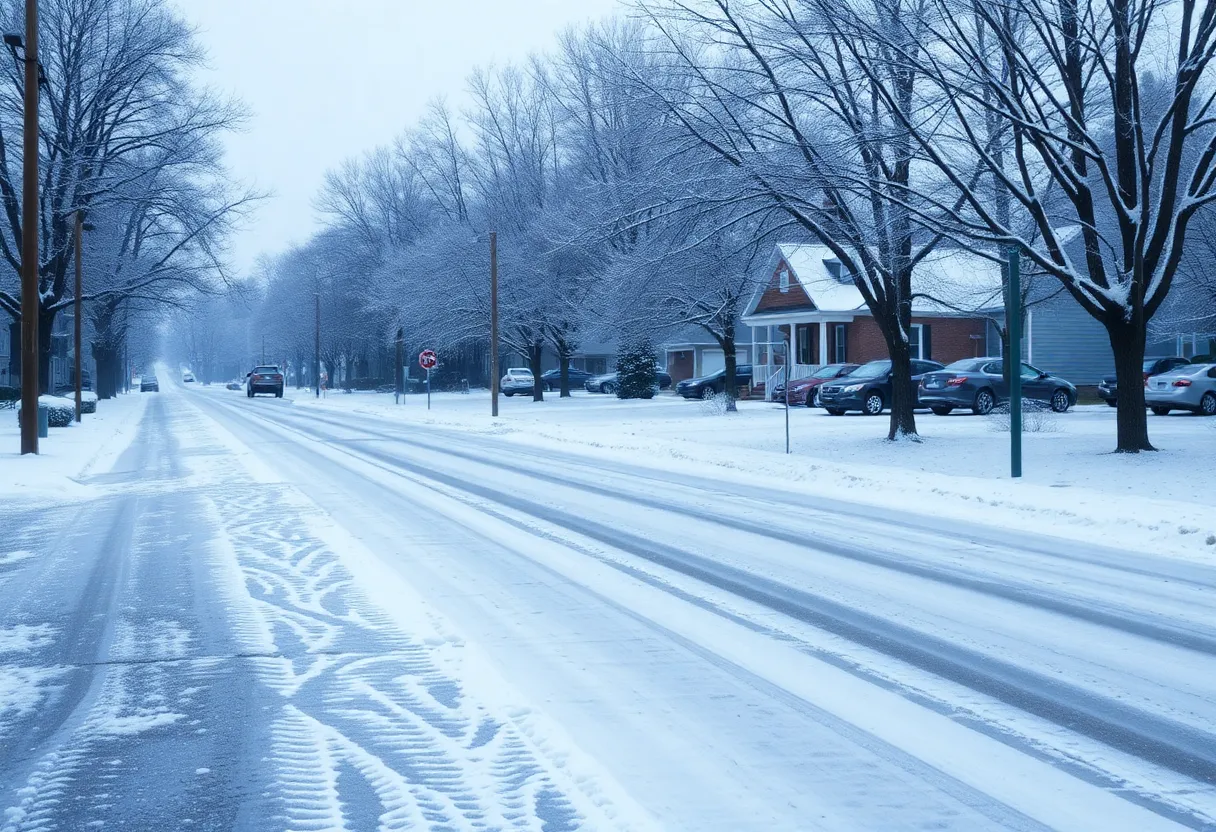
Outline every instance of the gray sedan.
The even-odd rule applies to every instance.
[[[1158,415],[1166,415],[1172,410],[1183,410],[1210,416],[1216,415],[1216,364],[1189,364],[1178,367],[1172,371],[1151,377],[1146,382],[1145,399],[1152,412]]]
[[[1002,359],[989,357],[960,360],[949,365],[943,370],[923,375],[918,391],[918,399],[921,406],[929,407],[936,415],[947,415],[957,408],[967,408],[979,415],[987,415],[999,404],[1007,400],[1009,395]],[[1025,399],[1046,401],[1054,412],[1063,412],[1076,403],[1077,391],[1071,382],[1022,362],[1021,367],[1022,394]]]

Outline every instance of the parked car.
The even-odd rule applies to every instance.
[[[534,377],[532,371],[527,368],[509,368],[500,381],[500,389],[506,396],[510,397],[517,393],[531,393],[534,388]]]
[[[949,365],[941,371],[924,374],[918,388],[919,405],[929,407],[936,415],[947,415],[956,409],[969,409],[977,415],[986,415],[1009,398],[1008,384],[1005,376],[1003,359],[996,356],[961,360]],[[1023,362],[1020,366],[1023,398],[1047,402],[1054,412],[1064,412],[1076,403],[1077,388],[1069,381]]]
[[[1178,356],[1171,357],[1146,358],[1143,363],[1143,377],[1146,384],[1149,378],[1156,375],[1169,372],[1180,366],[1192,363],[1186,358]],[[1117,406],[1117,378],[1112,374],[1102,379],[1097,388],[1098,395],[1111,407]]]
[[[545,372],[540,375],[546,389],[552,391],[556,391],[560,390],[560,368],[556,368]],[[587,380],[595,375],[586,371],[570,367],[568,371],[569,382],[571,388],[583,386]]]
[[[708,398],[723,393],[725,389],[725,368],[714,373],[681,381],[676,387],[676,392],[685,398]],[[749,364],[737,364],[735,375],[735,388],[751,384],[754,368]]]
[[[257,366],[247,375],[246,390],[247,397],[252,398],[259,393],[273,393],[276,398],[282,398],[284,390],[284,377],[278,366],[266,365]]]
[[[846,376],[858,368],[858,364],[830,364],[818,368],[811,376],[790,381],[789,387],[789,405],[794,406],[802,406],[813,407],[818,406],[817,399],[818,388],[825,382]],[[785,403],[786,389],[784,382],[778,382],[774,387],[772,398],[774,402]]]
[[[195,383],[195,377],[192,372],[188,371],[184,371],[182,375],[182,379],[183,383]]]
[[[830,415],[838,416],[850,411],[859,411],[868,415],[879,415],[888,407],[892,397],[891,375],[893,363],[889,360],[875,360],[861,366],[848,375],[831,381],[818,387],[820,403]],[[943,369],[943,364],[934,361],[912,360],[912,380],[914,387],[925,373]]]
[[[1184,410],[1207,416],[1216,416],[1216,364],[1188,364],[1176,367],[1170,371],[1152,376],[1146,383],[1145,399],[1152,412],[1157,415],[1167,415],[1173,410]]]
[[[618,372],[611,372],[590,377],[584,383],[584,388],[589,392],[611,394],[615,394],[619,386]],[[672,378],[667,372],[657,371],[656,376],[660,390],[672,387]]]
[[[243,389],[243,386],[240,381],[236,380],[232,380],[225,385],[227,390],[234,391],[239,391]]]
[[[139,387],[141,393],[148,392],[159,392],[158,379],[153,375],[140,376]]]

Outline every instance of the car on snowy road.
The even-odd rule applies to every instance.
[[[1179,366],[1168,372],[1153,376],[1147,380],[1145,393],[1146,403],[1155,415],[1167,415],[1174,410],[1188,411],[1207,416],[1216,416],[1216,364],[1188,364]]]
[[[1152,376],[1170,372],[1179,367],[1190,363],[1189,359],[1179,356],[1170,357],[1146,358],[1143,363],[1143,376],[1146,386]],[[1111,407],[1117,406],[1117,378],[1113,374],[1103,378],[1097,388],[1098,395]]]
[[[268,365],[257,366],[247,375],[246,388],[247,397],[252,398],[259,393],[265,393],[274,394],[276,398],[282,398],[284,390],[284,377],[281,371],[277,366]]]
[[[977,415],[986,415],[1009,398],[1009,388],[1005,377],[1003,360],[998,357],[962,359],[949,365],[942,371],[925,374],[921,379],[918,391],[919,405],[930,408],[936,415],[949,415],[954,409],[969,409]],[[1071,382],[1023,362],[1021,366],[1022,399],[1042,401],[1048,404],[1054,412],[1063,413],[1076,403],[1077,389]]]
[[[700,377],[687,379],[678,383],[676,391],[680,396],[690,399],[703,399],[722,394],[725,390],[725,368],[714,373]],[[738,364],[735,370],[735,384],[736,388],[749,385],[752,381],[753,369],[752,364]]]
[[[516,394],[527,394],[533,392],[535,379],[531,370],[527,368],[510,368],[500,380],[500,389],[506,396],[510,397]]]
[[[892,397],[892,362],[888,360],[875,360],[861,366],[848,375],[819,386],[819,398],[821,406],[831,415],[838,416],[850,411],[860,411],[867,415],[880,415],[890,404]],[[944,368],[940,362],[913,359],[911,363],[913,390],[924,374]]]
[[[792,380],[789,385],[789,405],[813,407],[818,406],[817,399],[818,388],[824,383],[847,375],[858,368],[858,364],[830,364],[821,367],[808,377]],[[784,382],[778,382],[773,388],[772,401],[785,404],[786,386]]]
[[[585,381],[584,388],[587,392],[610,394],[615,394],[619,386],[618,372],[613,372],[593,376]],[[655,376],[660,390],[669,389],[672,385],[672,378],[666,371],[658,371]]]
[[[568,371],[569,385],[571,389],[583,386],[594,374],[571,366]],[[560,368],[555,368],[542,373],[541,378],[546,390],[553,391],[559,391],[561,382],[560,375]]]
[[[142,376],[139,381],[139,388],[141,393],[148,392],[159,392],[159,387],[157,378],[153,375],[148,376]]]

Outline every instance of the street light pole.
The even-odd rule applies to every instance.
[[[81,211],[75,211],[74,233],[75,264],[74,321],[75,371],[74,385],[75,389],[75,421],[80,424],[82,413],[82,367],[83,363],[82,342],[82,245],[83,220]]]
[[[491,309],[491,331],[490,336],[491,344],[490,367],[492,403],[492,417],[498,417],[499,377],[498,296],[497,249],[497,232],[490,232]]]
[[[38,453],[38,401],[40,390],[39,367],[39,215],[39,76],[38,49],[38,0],[25,0],[26,30],[24,48],[23,188],[21,261],[22,269],[21,339],[22,355],[22,393],[21,454]]]
[[[315,397],[320,398],[320,350],[319,345],[321,312],[320,311],[320,293],[314,293],[315,305],[315,332],[314,373]]]
[[[1011,478],[1020,478],[1022,474],[1022,406],[1021,363],[1022,315],[1020,283],[1020,253],[1017,247],[1011,247],[1009,253],[1008,270],[1009,274],[1009,292],[1007,320],[1010,346],[1009,367],[1010,415],[1010,442]]]
[[[404,392],[404,367],[403,344],[404,335],[403,328],[399,328],[397,332],[396,341],[395,387],[396,395],[396,403],[400,403],[401,398]]]

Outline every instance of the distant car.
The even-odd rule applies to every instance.
[[[711,374],[685,380],[678,383],[676,387],[676,393],[688,399],[699,398],[710,398],[725,392],[725,368]],[[754,369],[751,364],[737,364],[735,374],[735,388],[751,384]]]
[[[182,381],[185,383],[195,383],[195,377],[192,372],[187,371],[182,374]]]
[[[266,365],[257,366],[247,375],[246,386],[246,396],[252,398],[259,393],[272,393],[277,398],[282,398],[284,391],[284,377],[278,366]]]
[[[139,381],[140,392],[159,392],[158,379],[154,376],[142,376]]]
[[[610,394],[615,394],[619,386],[618,372],[614,372],[596,375],[589,378],[584,382],[584,387],[588,392]],[[656,376],[659,389],[669,389],[672,385],[672,378],[666,371],[657,371]]]
[[[1216,364],[1187,364],[1176,367],[1168,372],[1155,375],[1147,380],[1145,394],[1146,402],[1155,415],[1167,415],[1173,410],[1184,410],[1207,416],[1216,416]]]
[[[227,390],[234,391],[239,391],[243,389],[243,386],[239,380],[233,380],[228,382],[225,386]]]
[[[794,406],[802,406],[813,407],[818,406],[817,399],[818,388],[825,382],[845,376],[857,369],[859,364],[830,364],[818,368],[811,376],[790,381],[789,389],[789,405]],[[786,387],[783,381],[775,385],[772,395],[772,401],[785,404]]]
[[[929,407],[936,415],[949,415],[954,409],[969,409],[977,415],[986,415],[1009,398],[1008,384],[1005,377],[1003,359],[996,357],[963,359],[948,365],[943,371],[927,373],[921,378],[918,393],[919,405]],[[1069,381],[1023,362],[1021,366],[1022,398],[1047,402],[1054,412],[1063,413],[1076,403],[1077,388]]]
[[[560,368],[555,368],[541,374],[542,381],[546,389],[552,391],[560,390]],[[589,372],[571,367],[568,371],[569,383],[572,388],[584,385],[587,380],[595,375]]]
[[[892,397],[892,362],[888,360],[875,360],[861,366],[848,375],[819,386],[819,402],[830,415],[838,416],[850,411],[860,411],[867,415],[880,415],[890,404]],[[943,369],[943,365],[939,362],[913,359],[911,363],[912,371],[913,395],[915,395],[915,387],[925,373]]]
[[[500,389],[506,396],[510,397],[517,393],[526,394],[533,392],[535,379],[531,370],[527,368],[509,368],[500,381]]]
[[[1191,363],[1188,359],[1178,356],[1171,357],[1146,358],[1143,363],[1143,377],[1146,384],[1149,378],[1156,375],[1169,372],[1178,367]],[[1102,379],[1097,388],[1098,395],[1111,407],[1117,406],[1117,378],[1113,374]]]

